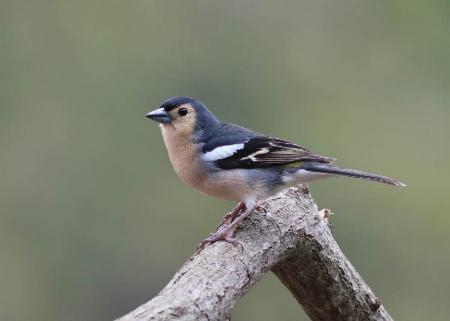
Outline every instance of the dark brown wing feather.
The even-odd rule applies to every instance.
[[[281,139],[264,136],[251,138],[251,139],[244,143],[244,148],[239,150],[231,156],[216,161],[216,164],[223,169],[246,168],[259,168],[263,167],[284,165],[297,162],[310,161],[325,163],[330,163],[334,161],[334,159],[314,154],[308,150],[300,146]]]

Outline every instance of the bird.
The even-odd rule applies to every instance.
[[[258,202],[289,188],[327,177],[344,176],[379,182],[395,186],[407,186],[395,179],[354,169],[342,168],[334,165],[335,159],[316,154],[301,146],[283,139],[269,136],[229,122],[221,122],[201,101],[185,96],[176,96],[163,101],[158,108],[146,114],[146,117],[159,123],[170,161],[176,173],[182,181],[204,194],[216,198],[237,201],[238,205],[225,216],[217,230],[202,242],[201,246],[221,240],[235,244],[241,244],[233,236],[236,227],[257,208]]]

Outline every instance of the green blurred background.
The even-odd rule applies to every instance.
[[[0,319],[7,321],[75,320],[94,321],[115,319],[155,295],[193,252],[199,241],[215,228],[221,216],[234,204],[205,197],[183,185],[172,171],[157,126],[143,115],[171,95],[190,95],[204,102],[220,117],[272,135],[293,140],[321,154],[337,157],[341,165],[368,170],[401,179],[409,185],[405,190],[363,181],[340,178],[314,183],[310,188],[319,206],[333,209],[334,235],[344,251],[396,320],[448,320],[450,280],[450,198],[448,185],[450,149],[450,4],[447,0],[309,1],[152,1],[137,0],[41,1],[1,0],[0,5]],[[232,320],[307,320],[300,307],[273,275],[266,276],[237,306]]]

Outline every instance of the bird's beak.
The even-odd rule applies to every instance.
[[[165,108],[160,108],[146,114],[146,117],[160,123],[170,123],[172,120],[171,116],[163,109]]]

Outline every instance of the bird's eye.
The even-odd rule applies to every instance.
[[[181,108],[178,110],[178,114],[181,116],[184,116],[188,114],[188,109],[186,108]]]

